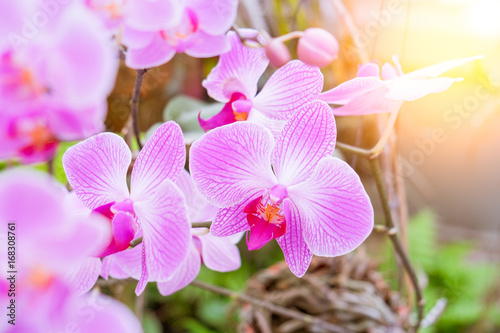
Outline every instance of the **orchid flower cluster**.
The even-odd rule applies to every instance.
[[[152,0],[86,0],[76,1],[0,0],[0,159],[27,164],[52,160],[60,142],[83,140],[65,151],[62,163],[72,192],[47,175],[20,166],[0,173],[0,212],[2,245],[7,243],[9,222],[16,226],[19,240],[17,251],[19,271],[15,281],[20,294],[16,299],[28,320],[0,327],[7,332],[59,332],[71,325],[85,331],[140,332],[140,322],[126,306],[93,290],[99,278],[136,279],[136,295],[143,293],[149,282],[156,282],[161,295],[169,295],[192,283],[203,265],[222,273],[240,268],[241,260],[237,244],[244,236],[249,250],[257,250],[275,238],[292,273],[302,278],[314,255],[332,257],[352,252],[371,234],[374,218],[372,204],[357,173],[345,162],[333,156],[337,131],[334,117],[398,111],[402,103],[448,89],[458,79],[437,77],[446,71],[477,58],[450,61],[405,74],[395,56],[394,65],[361,64],[357,77],[325,92],[320,68],[337,57],[338,42],[319,27],[299,34],[298,60],[291,60],[282,39],[267,39],[251,28],[229,31],[236,18],[238,0]],[[187,151],[181,127],[172,121],[161,124],[137,155],[118,134],[103,132],[107,98],[114,85],[121,51],[125,56],[125,64],[134,69],[152,68],[168,62],[178,52],[194,57],[220,57],[202,84],[211,98],[224,104],[219,113],[206,120],[202,111],[197,118],[204,133]],[[278,68],[259,90],[259,84],[270,62]],[[257,40],[262,47],[246,47],[245,40]],[[10,289],[5,276],[0,281],[0,290]],[[199,222],[211,222],[211,228],[195,227]],[[82,316],[81,308],[88,308],[93,316]],[[0,300],[9,304],[7,293],[2,292]]]

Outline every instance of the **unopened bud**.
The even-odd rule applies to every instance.
[[[291,56],[289,50],[283,42],[278,39],[272,39],[267,42],[265,46],[266,54],[272,66],[278,68],[282,66],[291,60]]]
[[[339,45],[335,37],[325,30],[320,28],[310,28],[305,30],[303,35],[299,40],[297,49],[298,59],[307,64],[319,67],[324,67],[337,58],[339,49]]]

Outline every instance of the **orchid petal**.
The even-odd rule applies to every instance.
[[[288,120],[278,141],[273,152],[273,168],[280,184],[287,186],[292,185],[305,180],[310,176],[312,170],[320,159],[326,156],[331,156],[334,150],[336,135],[336,127],[334,118],[329,107],[326,103],[319,101],[315,101],[306,105]]]
[[[383,80],[389,80],[394,79],[398,77],[398,74],[396,68],[389,63],[385,63],[382,68],[381,76]]]
[[[252,214],[248,214],[247,217],[248,224],[250,225],[250,230],[247,234],[247,246],[250,251],[259,249],[273,239],[280,237],[286,232],[286,224],[283,222],[279,224],[271,223],[260,217]]]
[[[212,221],[215,217],[219,209],[215,206],[211,205],[196,189],[193,182],[191,177],[188,171],[184,170],[180,174],[176,181],[176,184],[184,195],[188,209],[189,222],[197,222]]]
[[[63,166],[69,182],[78,197],[84,204],[88,208],[92,210],[103,205],[114,201],[118,202],[123,200],[129,196],[126,178],[128,168],[131,162],[131,153],[129,148],[121,137],[112,133],[102,133],[77,144],[69,148],[63,156]]]
[[[302,277],[306,272],[312,259],[312,254],[302,235],[303,231],[303,219],[301,215],[290,199],[284,199],[283,206],[285,213],[285,218],[287,225],[287,232],[281,237],[276,239],[283,252],[287,264],[292,272],[298,277]]]
[[[343,106],[332,109],[332,113],[336,116],[349,116],[364,115],[382,113],[386,113],[397,112],[401,106],[403,102],[387,98],[386,96],[389,91],[389,88],[382,88],[384,89],[371,91],[362,96],[357,97],[350,102]]]
[[[199,252],[192,243],[189,247],[188,253],[184,260],[175,272],[170,277],[167,281],[163,282],[158,282],[157,285],[159,291],[161,295],[166,296],[173,294],[177,291],[182,289],[192,282],[197,276],[200,270],[201,264],[201,258]]]
[[[201,58],[213,57],[230,51],[231,46],[226,36],[222,34],[214,36],[208,34],[200,30],[196,34],[191,37],[194,43],[191,47],[186,48],[185,53],[189,55],[189,56]]]
[[[108,275],[120,279],[130,277],[139,280],[141,275],[143,244],[141,243],[135,247],[130,249],[125,250],[108,256],[103,259],[103,268],[101,274],[104,278]]]
[[[127,66],[134,69],[140,69],[156,67],[166,63],[173,58],[176,52],[174,48],[161,37],[159,33],[155,33],[150,42],[146,47],[138,48],[129,48],[126,53],[126,57],[125,61]]]
[[[220,55],[218,64],[212,70],[206,79],[202,84],[207,90],[209,96],[220,102],[228,102],[234,92],[238,92],[244,94],[246,98],[251,99],[256,95],[258,82],[269,62],[265,56],[265,50],[262,48],[255,49],[244,46],[235,32],[229,31],[227,36],[232,49],[228,52]]]
[[[364,94],[382,89],[388,85],[378,77],[368,77],[357,77],[348,81],[347,81],[328,91],[321,93],[318,98],[319,99],[328,103],[329,104],[334,104],[343,105],[348,103],[358,98],[362,98]]]
[[[323,76],[318,67],[307,65],[297,60],[292,60],[276,71],[266,83],[253,102],[254,108],[258,110],[270,118],[282,120],[287,119],[298,109],[309,102],[313,101],[317,98],[321,91],[323,86]]]
[[[350,252],[360,245],[372,232],[374,220],[373,209],[369,198],[357,174],[348,164],[338,158],[326,157],[319,162],[312,176],[305,182],[292,187],[288,188],[289,197],[297,208],[301,215],[304,238],[313,254],[321,256],[338,256]]]
[[[427,79],[407,79],[403,76],[389,82],[389,91],[384,97],[394,100],[412,101],[423,97],[429,94],[442,92],[448,89],[452,84],[464,80],[461,78],[454,78],[442,77]]]
[[[154,192],[162,181],[166,179],[175,180],[184,166],[186,153],[183,138],[182,131],[179,125],[172,121],[169,121],[158,128],[153,135],[147,142],[139,154],[135,162],[131,178],[131,196],[134,200],[145,200]]]
[[[403,78],[412,79],[417,79],[434,78],[452,69],[463,65],[475,60],[481,59],[485,58],[482,56],[476,56],[472,57],[457,59],[443,62],[426,67],[406,74],[402,75]]]
[[[190,239],[190,226],[188,221],[186,204],[181,192],[173,182],[167,179],[159,185],[155,196],[150,197],[144,201],[134,202],[134,208],[143,232],[143,258],[144,258],[141,277],[135,293],[139,294],[146,281],[166,281],[174,272],[184,259],[187,253]]]
[[[122,36],[122,43],[129,48],[136,49],[141,49],[147,47],[151,43],[153,39],[156,35],[156,33],[149,31],[140,31],[132,29],[128,26],[124,26]]]
[[[218,35],[223,34],[230,29],[236,18],[238,4],[238,0],[189,0],[187,5],[194,10],[199,21],[199,28],[204,31],[212,35]]]
[[[101,270],[101,262],[99,258],[85,258],[76,262],[68,267],[63,276],[64,281],[68,283],[71,287],[77,294],[82,295],[92,289],[99,277]]]
[[[380,75],[380,68],[378,64],[371,62],[360,65],[358,69],[357,77],[374,77],[378,78]]]
[[[270,187],[275,184],[276,180],[271,168],[270,156],[274,145],[273,137],[268,130],[258,124],[247,122],[237,122],[232,124],[214,129],[192,144],[190,151],[190,168],[193,180],[197,189],[213,204],[219,207],[227,207],[235,205],[247,197],[250,192]]]
[[[241,260],[239,251],[236,245],[232,243],[230,238],[215,237],[211,233],[198,237],[201,243],[201,253],[204,264],[210,269],[215,271],[224,272],[232,271],[238,269],[241,265]]]
[[[105,101],[114,86],[119,63],[115,47],[111,41],[111,36],[104,33],[104,28],[98,18],[89,11],[83,9],[78,4],[73,4],[65,9],[64,13],[57,22],[57,26],[52,29],[52,38],[54,43],[47,52],[51,52],[48,58],[50,69],[48,75],[50,79],[49,85],[51,90],[51,94],[63,97],[65,101],[74,107],[84,107]]]
[[[82,313],[92,313],[91,320],[86,317],[86,320],[80,319],[78,323],[70,322],[67,327],[71,324],[77,325],[81,330],[83,332],[109,332],[132,333],[141,333],[143,330],[139,321],[132,311],[124,304],[110,297],[97,293],[91,293],[90,295],[84,296],[81,300],[82,303],[76,307],[79,316],[82,316]]]
[[[218,213],[211,226],[210,231],[212,235],[219,237],[224,237],[233,235],[249,230],[250,228],[246,218],[247,214],[243,212],[246,205],[257,198],[257,197],[262,196],[263,191],[259,191],[254,193],[246,200],[242,202],[231,207],[225,208],[220,209]]]
[[[157,31],[175,27],[179,22],[182,16],[181,13],[182,7],[176,1],[164,0],[151,0],[147,1],[139,0],[128,0],[126,4],[125,11],[126,25],[134,29],[142,31]]]

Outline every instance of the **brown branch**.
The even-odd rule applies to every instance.
[[[140,150],[143,146],[140,139],[140,134],[138,120],[138,109],[139,105],[140,93],[145,73],[147,72],[147,69],[141,69],[136,71],[137,73],[131,103],[131,109],[132,125],[136,139],[136,140]]]
[[[287,317],[299,320],[310,325],[314,326],[324,332],[348,333],[349,331],[337,325],[330,323],[319,318],[286,308],[282,307],[270,302],[249,296],[243,293],[236,292],[228,289],[213,285],[200,281],[195,280],[190,284],[192,285],[218,294],[226,296],[234,300],[250,303],[253,305],[274,313]]]
[[[409,276],[416,294],[417,322],[414,328],[417,332],[423,317],[423,311],[424,301],[421,289],[420,288],[416,274],[402,245],[398,237],[397,233],[394,232],[388,233],[388,237],[392,242],[395,250],[405,269]],[[386,227],[390,230],[395,228],[388,199],[383,180],[378,159],[374,158],[369,160],[372,171],[374,176],[381,201],[383,210],[386,218]]]

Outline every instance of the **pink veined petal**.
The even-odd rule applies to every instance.
[[[475,57],[464,58],[447,61],[432,65],[409,73],[403,75],[402,77],[409,79],[417,79],[434,78],[444,73],[445,72],[468,63],[472,61],[484,58],[483,56],[473,56]]]
[[[125,24],[136,30],[145,31],[158,31],[174,27],[181,21],[183,7],[180,2],[167,0],[150,0],[146,1],[142,0],[128,0],[126,3],[124,17],[125,15]]]
[[[46,52],[51,52],[48,58],[50,68],[48,74],[50,81],[51,94],[63,97],[68,104],[74,107],[85,107],[104,102],[114,86],[119,63],[116,48],[102,23],[99,19],[83,6],[74,4],[65,9],[52,33],[53,43]]]
[[[118,279],[124,279],[130,277],[130,275],[123,271],[117,264],[113,257],[115,255],[111,255],[106,257],[102,259],[102,263],[100,275],[105,279],[108,280],[109,278],[110,277]],[[127,251],[122,251],[125,252]]]
[[[112,298],[98,293],[92,293],[79,299],[80,303],[75,308],[80,310],[77,315],[78,322],[72,322],[84,332],[109,332],[132,333],[141,333],[143,330],[139,321],[132,311],[124,304],[119,302]],[[82,313],[92,313],[91,321],[88,316],[82,316]]]
[[[142,243],[133,248],[122,251],[111,255],[104,258],[102,263],[103,267],[101,274],[103,277],[112,276],[110,277],[121,279],[130,277],[139,280],[141,276],[142,258],[143,245]]]
[[[281,133],[286,122],[286,120],[281,120],[270,118],[266,116],[258,110],[254,108],[252,108],[248,116],[247,121],[257,123],[265,127],[270,130],[275,140],[277,140],[281,134]]]
[[[191,236],[190,233],[190,225],[188,221],[186,204],[181,192],[173,182],[167,179],[159,185],[156,194],[145,201],[134,202],[134,206],[138,219],[143,231],[143,243],[144,250],[141,277],[135,293],[140,294],[147,281],[156,281],[162,282],[167,280],[179,266],[186,256]]]
[[[184,195],[188,209],[189,222],[197,222],[212,221],[215,217],[219,209],[215,206],[209,203],[201,194],[195,187],[191,177],[188,171],[183,169],[176,180],[176,184]]]
[[[174,48],[161,37],[156,31],[151,41],[147,46],[140,48],[129,48],[126,53],[126,57],[125,61],[127,66],[134,69],[140,69],[156,67],[166,63],[173,58],[176,52]]]
[[[209,96],[220,102],[228,102],[234,92],[238,92],[244,94],[248,99],[252,99],[256,95],[258,82],[260,77],[267,67],[269,62],[265,55],[265,50],[262,48],[255,49],[244,46],[235,32],[230,31],[226,34],[232,48],[228,52],[220,55],[219,61],[202,84],[207,90]]]
[[[216,237],[209,233],[198,237],[201,243],[201,253],[204,264],[210,269],[215,271],[224,272],[232,271],[238,269],[241,265],[241,260],[239,251],[237,246],[232,243],[230,237]]]
[[[383,88],[385,89],[371,91],[361,96],[357,97],[345,105],[343,106],[332,109],[332,113],[336,116],[350,116],[383,113],[397,112],[404,101],[398,101],[385,97],[389,90],[389,88]]]
[[[126,178],[128,168],[131,162],[131,153],[129,148],[121,137],[112,133],[102,133],[77,144],[69,148],[63,156],[63,166],[69,182],[78,197],[84,204],[88,208],[92,210],[103,205],[114,201],[118,202],[123,200],[129,196]]]
[[[290,269],[296,276],[301,277],[306,273],[313,256],[306,243],[302,234],[303,232],[303,218],[290,199],[285,199],[283,203],[284,207],[286,223],[287,223],[287,232],[281,237],[276,239],[283,252],[287,264]]]
[[[159,185],[163,180],[167,179],[175,181],[184,166],[185,162],[186,154],[182,131],[179,125],[172,121],[169,121],[159,127],[152,136],[146,143],[136,159],[132,173],[131,180],[131,196],[134,201],[139,200],[145,200],[155,192]]]
[[[101,271],[101,260],[98,258],[86,258],[76,262],[68,267],[63,276],[64,281],[68,283],[71,287],[77,294],[82,295],[91,290],[97,281]]]
[[[197,189],[213,204],[219,207],[227,207],[232,206],[244,200],[249,194],[264,188],[270,188],[276,183],[276,179],[272,171],[270,157],[274,144],[274,140],[270,132],[258,124],[247,122],[238,122],[214,129],[192,144],[190,152],[190,168],[193,180]]]
[[[320,94],[317,98],[330,104],[344,105],[370,92],[375,92],[383,89],[388,85],[378,77],[372,77],[357,77],[351,80],[345,82],[332,89]]]
[[[360,65],[358,69],[357,77],[374,77],[379,78],[380,74],[380,68],[378,64],[371,62]]]
[[[273,164],[273,168],[279,183],[285,186],[289,186],[305,180],[311,175],[311,172],[320,159],[326,156],[331,156],[335,147],[336,133],[336,126],[335,121],[329,106],[325,103],[320,101],[315,101],[306,105],[288,120],[279,139],[274,149],[272,158]]]
[[[461,78],[454,78],[442,77],[426,79],[407,79],[403,76],[395,79],[388,83],[390,91],[384,96],[390,99],[397,100],[412,101],[423,97],[429,94],[442,92],[448,89],[452,84],[464,80]]]
[[[194,10],[198,19],[199,28],[212,35],[218,35],[223,34],[230,29],[236,18],[238,4],[238,0],[188,0],[186,5]]]
[[[194,44],[186,49],[185,53],[193,57],[202,58],[213,57],[225,53],[229,51],[231,47],[226,35],[222,34],[214,36],[210,35],[200,30],[192,36]]]
[[[298,109],[309,102],[316,100],[322,89],[323,85],[323,76],[318,67],[307,65],[298,60],[293,60],[277,70],[266,83],[262,89],[254,99],[252,106],[270,118],[282,120],[287,119]]]
[[[215,236],[219,237],[223,237],[230,236],[249,230],[250,228],[246,218],[247,214],[242,212],[246,205],[258,197],[262,196],[263,191],[258,191],[251,194],[247,199],[240,203],[230,207],[220,209],[210,228],[210,233]]]
[[[345,254],[354,250],[369,236],[373,229],[374,217],[373,208],[369,198],[357,174],[348,164],[338,158],[326,157],[319,162],[312,176],[305,182],[288,188],[289,196],[301,216],[304,238],[313,254],[321,256],[337,256]]]
[[[182,289],[192,282],[197,276],[200,270],[201,264],[201,259],[200,254],[191,241],[188,253],[182,263],[168,280],[164,282],[158,282],[157,285],[159,292],[164,296],[171,295],[177,291]]]

